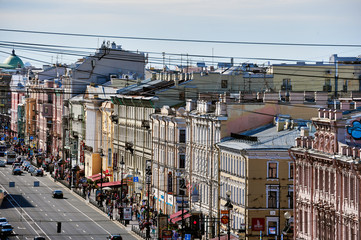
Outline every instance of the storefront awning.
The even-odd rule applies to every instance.
[[[114,182],[107,182],[100,184],[101,183],[96,184],[100,187],[100,186],[105,187],[117,187],[121,186],[122,182],[121,184],[121,181],[116,181]],[[127,183],[123,181],[123,185],[126,185]]]
[[[210,240],[228,240],[228,235],[222,235],[224,236],[216,237]],[[237,240],[240,239],[232,235],[230,235],[230,239],[233,240]]]
[[[187,210],[181,210],[175,213],[170,215],[170,220],[179,216],[182,214],[182,212],[183,211],[184,214],[185,213],[189,212]]]
[[[190,215],[192,214],[188,214],[188,213],[184,215],[182,216],[184,217],[181,216],[171,219],[171,222],[174,223],[181,221],[182,219],[186,219],[192,216]]]
[[[91,181],[96,181],[101,179],[101,177],[100,173],[90,176],[89,176],[86,178],[93,180]],[[105,178],[105,174],[103,174],[103,178]]]

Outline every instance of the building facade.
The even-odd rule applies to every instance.
[[[360,147],[359,127],[361,115],[357,107],[359,102],[352,99],[343,99],[341,102],[341,109],[319,109],[319,116],[312,119],[316,131],[313,136],[304,135],[296,139],[296,145],[291,150],[295,163],[295,188],[294,193],[295,209],[294,213],[295,225],[295,239],[360,239],[361,235],[360,218],[361,214],[360,197],[361,182]]]
[[[153,134],[153,176],[152,174],[153,187],[154,207],[159,211],[161,208],[163,213],[170,215],[182,209],[181,202],[188,204],[185,194],[185,191],[180,188],[180,181],[184,181],[181,176],[181,175],[185,173],[185,166],[186,150],[185,146],[186,136],[186,127],[183,108],[176,109],[172,109],[165,105],[160,111],[151,115]]]

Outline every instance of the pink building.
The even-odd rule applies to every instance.
[[[360,222],[361,218],[361,151],[361,111],[355,108],[361,103],[352,99],[342,99],[340,105],[340,109],[319,109],[318,117],[312,119],[315,130],[314,136],[309,136],[308,129],[301,130],[301,137],[296,138],[296,146],[291,149],[295,164],[294,214],[294,235],[296,239],[308,239],[312,240],[319,239],[325,240],[330,239],[356,240],[361,238]]]
[[[19,127],[21,126],[19,123],[18,112],[18,108],[19,104],[22,104],[25,97],[25,87],[27,79],[28,78],[24,75],[20,74],[13,74],[12,77],[10,84],[11,96],[11,107],[10,112],[11,118],[10,129],[12,140],[15,137],[19,138],[23,137],[23,133],[20,133],[20,131]]]

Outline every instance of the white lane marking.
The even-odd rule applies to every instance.
[[[47,216],[49,215],[45,213],[45,216]]]
[[[40,229],[43,234],[51,240],[51,239],[40,227],[31,217],[20,205],[12,196],[13,195],[9,194],[7,196],[12,198],[11,204],[14,208],[19,214],[33,230],[33,231],[37,233],[37,232],[27,219],[25,219],[24,215],[23,217],[23,213],[27,215],[30,220]],[[15,206],[12,202],[12,201],[13,201],[17,203],[18,207]],[[0,186],[4,189],[5,189],[3,185],[1,183]],[[18,210],[21,209],[21,212]]]
[[[69,219],[69,221],[74,221],[71,219]]]
[[[78,223],[77,225],[76,223],[76,227],[79,227]]]

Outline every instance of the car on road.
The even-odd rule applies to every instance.
[[[107,237],[107,240],[123,240],[121,236],[122,235],[111,235]]]
[[[46,240],[46,238],[41,236],[38,236],[34,237],[34,240]]]
[[[63,198],[63,192],[60,190],[54,190],[52,193],[52,197],[55,198]]]
[[[36,169],[34,166],[29,166],[27,170],[29,173],[32,173],[37,170]]]
[[[7,223],[0,226],[0,232],[2,236],[4,236],[12,234],[13,230],[13,226],[12,228],[11,224]]]
[[[21,175],[22,174],[22,170],[19,168],[15,168],[14,170],[13,168],[12,174],[15,175]]]
[[[6,167],[6,162],[4,160],[0,160],[0,167]]]
[[[36,169],[35,171],[31,172],[31,175],[34,176],[43,176],[44,174],[44,173],[43,169]]]
[[[0,226],[1,226],[8,223],[7,219],[5,217],[1,217],[3,218],[0,218]]]
[[[13,169],[17,167],[20,167],[21,166],[20,163],[16,162],[15,161],[12,165]]]

